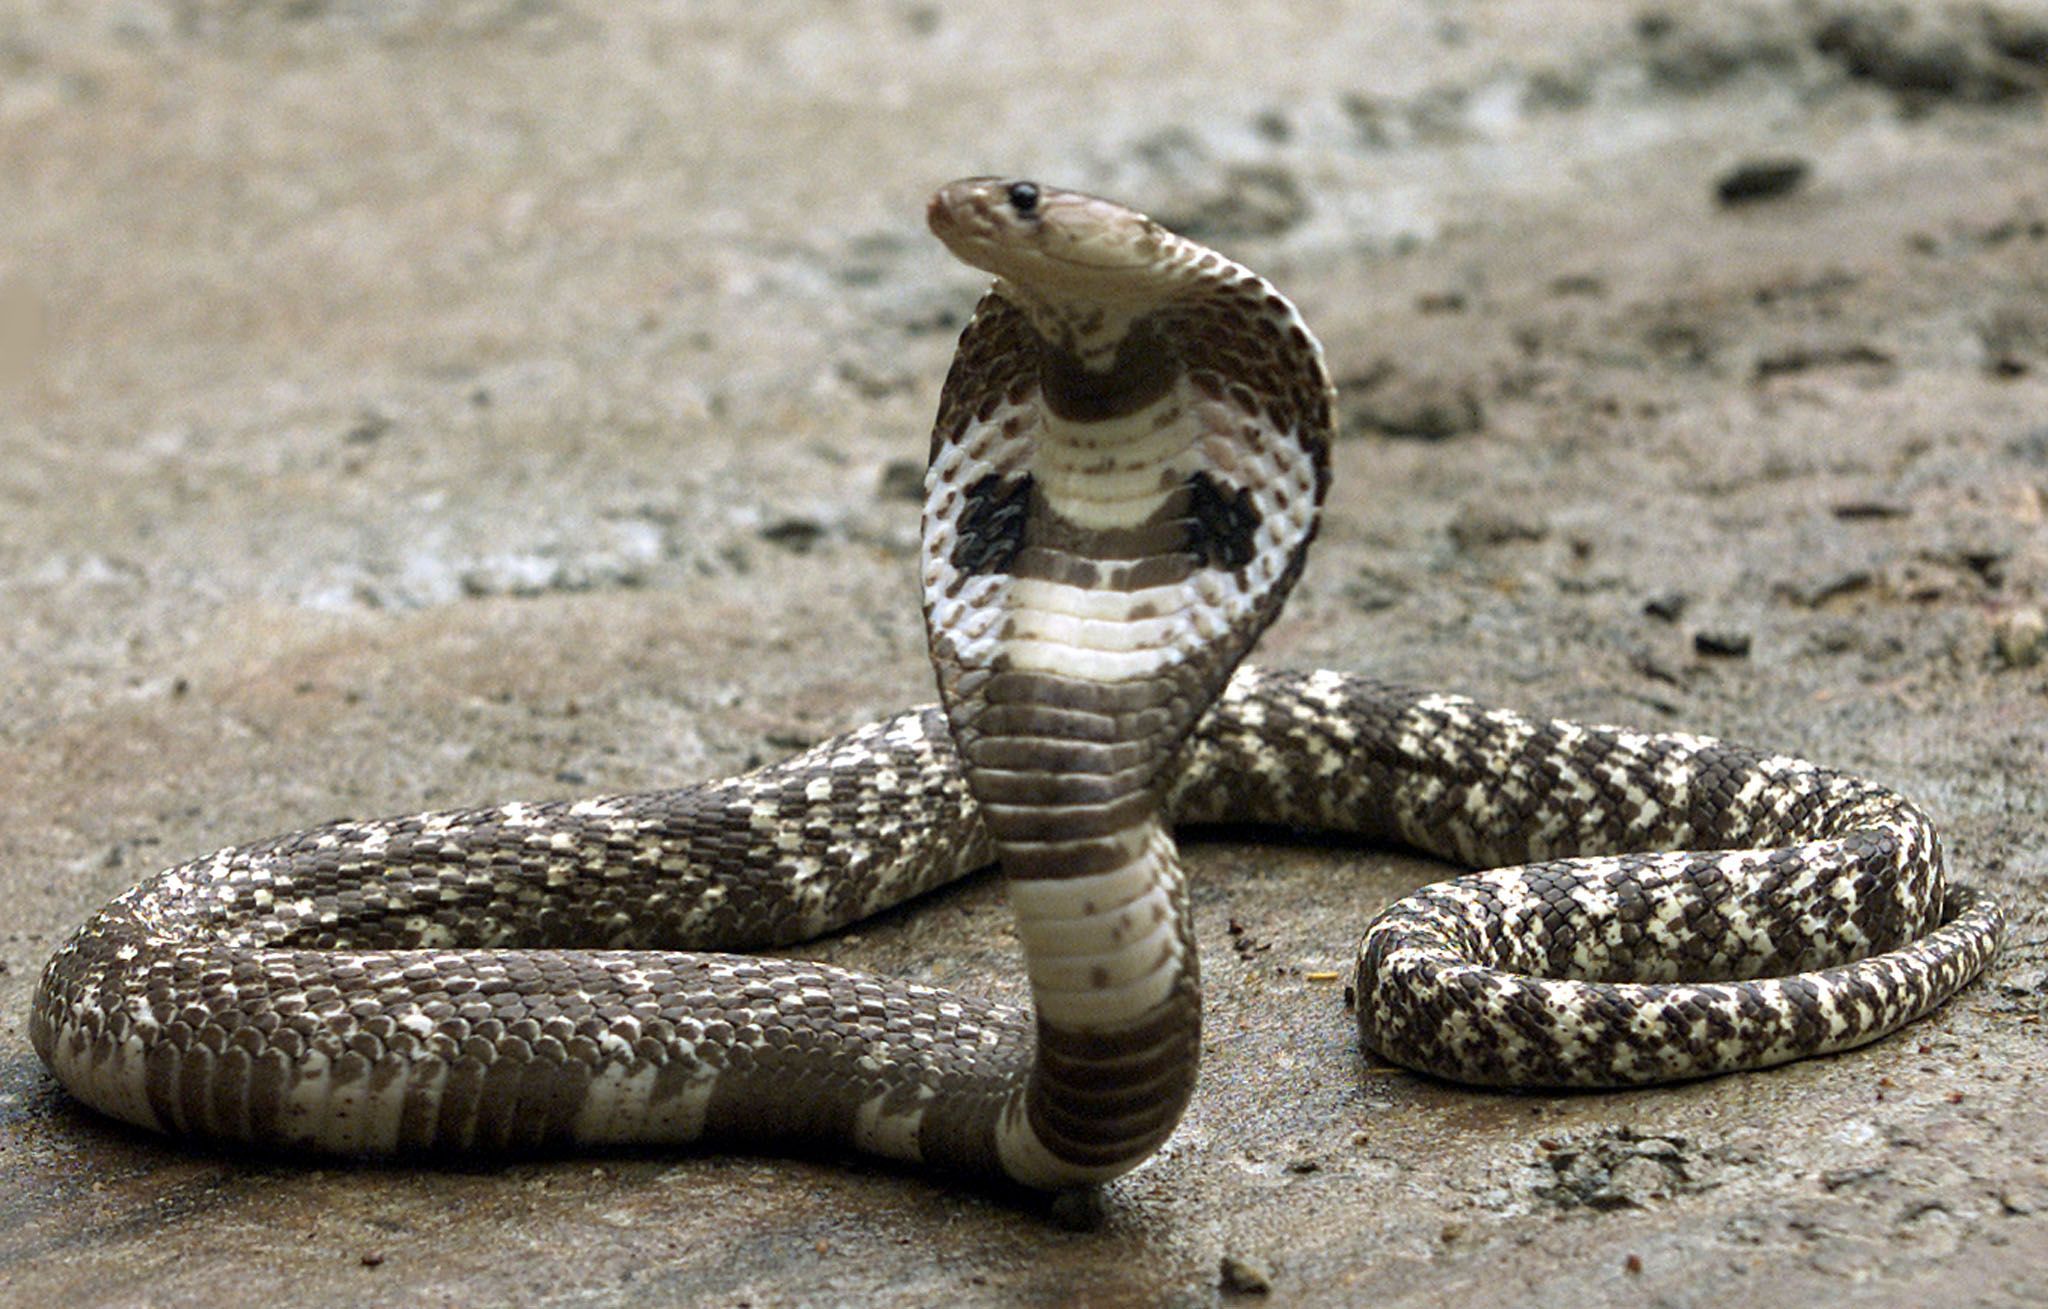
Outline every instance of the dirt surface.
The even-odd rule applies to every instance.
[[[704,3],[619,14],[601,3],[29,3],[0,12],[0,655],[0,1300],[22,1304],[1212,1304],[2038,1304],[2048,1299],[2048,659],[2048,8],[1921,6],[1918,19],[1837,4],[1231,3]],[[23,1011],[42,958],[103,900],[168,860],[342,815],[658,786],[731,770],[930,695],[916,604],[914,471],[953,339],[978,288],[920,229],[923,195],[951,175],[1023,173],[1127,198],[1258,266],[1298,299],[1343,380],[1345,429],[1323,539],[1262,660],[1367,671],[1566,715],[1717,733],[1799,752],[1896,783],[1938,817],[1958,876],[2007,896],[2014,926],[1991,976],[1933,1019],[1871,1049],[1768,1073],[1624,1095],[1522,1096],[1463,1091],[1364,1063],[1337,980],[1365,918],[1440,866],[1347,846],[1206,842],[1192,851],[1212,1025],[1197,1103],[1163,1155],[1107,1192],[1094,1225],[872,1165],[699,1153],[365,1170],[182,1149],[72,1107],[28,1049]],[[1019,997],[1000,886],[986,877],[816,948],[834,963]]]

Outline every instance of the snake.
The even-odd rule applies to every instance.
[[[1300,574],[1329,488],[1334,390],[1321,348],[1292,302],[1249,269],[1122,204],[1025,180],[979,176],[937,190],[927,224],[953,255],[994,279],[959,338],[930,439],[919,570],[938,699],[741,775],[679,789],[340,821],[172,866],[112,900],[56,950],[35,986],[28,1025],[35,1050],[71,1095],[110,1117],[171,1135],[314,1153],[402,1158],[660,1144],[881,1156],[940,1174],[1055,1192],[1105,1183],[1151,1158],[1181,1120],[1197,1085],[1202,993],[1178,824],[1236,823],[1353,833],[1481,870],[1421,888],[1376,916],[1359,941],[1353,998],[1364,1051],[1429,1076],[1489,1087],[1620,1087],[1757,1069],[1866,1044],[1934,1010],[1988,966],[2005,927],[1996,899],[1947,882],[1940,839],[1926,814],[1888,787],[1800,759],[1701,736],[1548,720],[1336,670],[1280,671],[1241,665]],[[1000,867],[1031,1000],[1012,1006],[763,952],[831,932],[993,863]]]

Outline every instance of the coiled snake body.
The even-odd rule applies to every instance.
[[[744,776],[677,791],[342,823],[212,855],[162,873],[113,901],[55,953],[29,1015],[34,1048],[73,1094],[112,1116],[167,1132],[364,1155],[626,1142],[820,1143],[1053,1189],[1114,1178],[1148,1157],[1176,1125],[1195,1084],[1200,1008],[1193,930],[1169,821],[1251,821],[1359,832],[1493,871],[1425,888],[1375,920],[1359,947],[1357,1006],[1363,1043],[1388,1059],[1449,1078],[1493,1084],[1618,1085],[1758,1067],[1871,1041],[1935,1007],[1986,966],[2003,928],[1992,901],[1945,887],[1939,843],[1925,816],[1884,787],[1803,762],[1699,737],[1547,722],[1333,672],[1279,673],[1235,668],[1299,573],[1327,483],[1331,390],[1319,348],[1290,303],[1253,273],[1111,202],[1021,182],[969,178],[934,196],[929,223],[955,254],[997,277],[962,337],[930,445],[922,571],[942,707],[911,711]],[[834,929],[993,859],[1004,868],[1034,999],[1029,1012],[801,962],[699,951],[776,946]]]

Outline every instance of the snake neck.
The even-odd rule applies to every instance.
[[[955,721],[972,788],[1004,869],[1037,1012],[1037,1054],[1030,1080],[1009,1107],[997,1141],[1008,1172],[1017,1177],[1090,1181],[1119,1174],[1152,1152],[1179,1120],[1195,1083],[1200,1025],[1198,972],[1182,867],[1161,818],[1161,781],[1187,725],[1175,705],[1187,703],[1179,592],[1196,567],[1184,550],[1187,492],[1169,470],[1189,444],[1178,393],[1115,417],[1082,423],[1047,413],[1021,492],[1023,525],[985,645],[976,648]]]

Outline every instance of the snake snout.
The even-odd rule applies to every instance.
[[[945,188],[933,194],[928,202],[926,215],[928,228],[936,235],[943,238],[951,223],[951,215]]]
[[[996,179],[982,177],[957,179],[938,188],[931,197],[927,211],[927,220],[933,231],[943,238],[950,233],[956,234],[970,226],[986,226],[991,218],[986,192]]]

